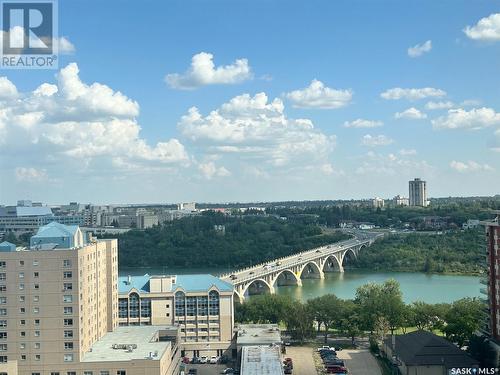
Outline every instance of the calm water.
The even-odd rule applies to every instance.
[[[473,276],[431,275],[421,273],[383,272],[375,272],[352,270],[347,270],[343,274],[337,273],[326,273],[324,280],[312,279],[302,280],[303,286],[284,286],[276,288],[278,294],[290,295],[298,299],[305,300],[329,293],[333,293],[342,298],[353,298],[357,287],[369,282],[381,283],[390,278],[396,279],[400,284],[405,302],[420,300],[430,303],[449,302],[465,297],[481,297],[479,277]],[[146,273],[153,274],[183,274],[210,273],[216,275],[229,270],[225,269],[204,268],[180,269],[170,268],[142,269],[120,269],[120,275],[142,275]]]

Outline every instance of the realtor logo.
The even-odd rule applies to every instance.
[[[5,0],[1,2],[2,40],[2,49],[1,68],[11,68],[24,69],[57,68],[57,38],[56,9],[57,3],[51,0],[37,1],[36,0],[28,1]]]

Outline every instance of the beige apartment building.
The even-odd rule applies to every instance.
[[[30,247],[22,248],[3,243],[0,249],[0,375],[168,375],[177,373],[179,364],[178,341],[178,327],[164,325],[153,327],[118,327],[118,290],[117,241],[88,239],[77,226],[67,226],[53,222],[41,228],[31,239]]]
[[[234,322],[233,285],[209,274],[161,276],[146,275],[142,276],[119,277],[119,326],[144,325],[178,325],[180,329],[180,336],[181,356],[193,357],[223,355],[232,356],[231,347],[231,342],[233,338]]]

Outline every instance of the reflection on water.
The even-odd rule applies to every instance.
[[[421,273],[385,272],[376,272],[353,270],[347,270],[343,273],[325,273],[325,279],[302,279],[302,287],[294,286],[282,286],[275,288],[278,294],[290,295],[296,299],[305,300],[329,293],[333,293],[342,298],[354,298],[356,288],[369,282],[381,283],[388,279],[395,278],[400,284],[405,302],[420,300],[430,303],[449,302],[465,297],[481,297],[480,290],[479,276],[433,275]],[[169,274],[189,274],[208,273],[216,275],[230,271],[229,269],[213,268],[164,268],[120,268],[120,275]]]

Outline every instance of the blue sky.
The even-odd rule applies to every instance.
[[[201,201],[263,201],[297,199],[347,199],[407,195],[407,181],[415,177],[426,178],[431,196],[500,194],[500,14],[500,1],[212,1],[105,1],[60,1],[59,6],[59,36],[71,44],[61,49],[60,70],[0,71],[0,97],[5,116],[0,123],[0,173],[0,202],[6,204],[24,197],[56,204],[72,200],[98,203]],[[200,70],[189,71],[192,59],[198,59]],[[216,70],[204,69],[211,60]],[[51,84],[33,93],[43,83]]]

